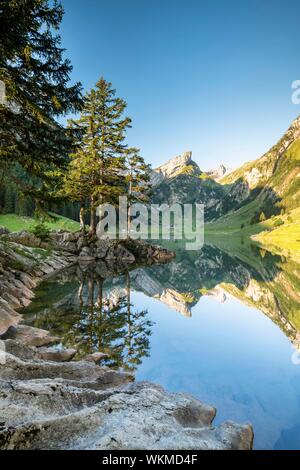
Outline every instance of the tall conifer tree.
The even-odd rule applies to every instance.
[[[37,199],[43,199],[54,175],[53,171],[67,163],[67,156],[70,151],[70,139],[64,127],[56,121],[59,116],[79,110],[81,103],[81,84],[67,86],[72,68],[69,60],[64,58],[60,37],[57,33],[63,14],[63,9],[59,1],[39,0],[0,0],[0,21],[1,29],[0,52],[0,80],[5,89],[5,99],[0,104],[0,166],[5,166],[6,174],[11,173],[16,181],[21,184],[14,175],[14,168],[18,163],[30,175],[34,175],[46,183],[46,187],[41,184],[34,188],[28,185],[23,188],[33,193]]]
[[[150,165],[146,164],[144,158],[140,154],[140,149],[134,148],[128,148],[125,153],[126,155],[126,177],[128,188],[128,200],[129,204],[128,215],[128,235],[130,234],[131,214],[130,205],[135,202],[145,203],[149,200],[150,186]]]
[[[71,156],[71,161],[66,179],[65,189],[67,193],[78,191],[78,198],[82,203],[84,198],[89,200],[90,210],[90,232],[94,233],[96,229],[96,207],[102,203],[117,203],[118,197],[126,191],[126,178],[125,151],[127,147],[125,143],[126,131],[131,125],[131,119],[123,116],[127,102],[115,96],[116,92],[110,83],[101,78],[93,89],[86,95],[80,119],[71,121],[71,126],[73,130],[77,131],[78,137],[75,150]]]

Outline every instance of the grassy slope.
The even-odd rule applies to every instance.
[[[211,241],[220,247],[226,247],[230,248],[231,244],[235,250],[237,246],[243,247],[251,244],[251,240],[261,245],[268,250],[293,258],[295,260],[300,261],[300,208],[291,211],[284,215],[275,216],[263,222],[253,225],[246,225],[242,230],[240,227],[241,223],[247,224],[249,215],[255,211],[255,205],[252,203],[233,214],[229,214],[227,219],[224,217],[218,221],[206,225],[205,230],[205,235],[206,241]],[[278,220],[285,223],[277,227]]]
[[[291,257],[300,261],[300,207],[286,214],[264,222],[264,231],[258,234],[252,236],[252,239],[267,247],[272,248],[272,250],[285,255]],[[281,219],[284,223],[278,227],[273,227],[277,219]]]
[[[213,244],[225,252],[241,261],[260,274],[261,279],[252,277],[251,282],[252,289],[239,289],[236,285],[224,282],[220,284],[226,291],[242,301],[252,306],[261,310],[283,329],[290,339],[294,339],[294,332],[289,330],[288,325],[285,326],[285,322],[284,318],[286,318],[296,330],[300,331],[300,252],[299,248],[292,250],[285,250],[272,246],[272,253],[276,252],[280,255],[276,260],[272,258],[272,262],[270,266],[266,260],[267,253],[270,249],[270,243],[264,243],[266,249],[253,246],[253,240],[248,236],[243,236],[243,231],[228,233],[206,234],[206,241]],[[295,224],[298,216],[300,221],[300,208],[290,213],[289,218],[295,220],[289,224]],[[265,226],[271,226],[276,222],[277,216],[271,220],[263,222]],[[274,276],[269,276],[268,273],[272,272],[272,263],[277,267],[277,273],[274,269]],[[287,228],[288,224],[279,227],[273,231],[281,230]],[[258,298],[252,296],[252,291],[258,295]],[[271,235],[273,232],[266,232]],[[262,235],[267,233],[262,231]]]
[[[279,198],[278,207],[279,210],[284,210],[285,214],[273,217],[259,224],[251,225],[250,222],[255,213],[264,210],[264,202],[265,193],[263,192],[254,200],[235,211],[229,213],[217,220],[206,225],[206,232],[207,236],[238,235],[241,237],[251,237],[258,242],[264,245],[270,245],[278,251],[296,255],[297,260],[300,256],[300,213],[300,138],[293,143],[281,157],[277,159],[275,171],[265,183]],[[231,174],[221,182],[227,184],[242,176],[246,171],[263,166],[267,167],[266,155],[270,161],[269,164],[274,164],[274,157],[277,145],[272,150],[261,159],[245,165]],[[278,220],[285,222],[279,227],[275,227]]]
[[[19,216],[15,214],[0,214],[0,225],[5,227],[11,231],[31,230],[34,226],[36,224],[36,220],[34,218],[26,217]],[[53,220],[45,222],[48,228],[53,231],[61,229],[68,231],[76,231],[80,229],[79,223],[70,219],[60,216],[56,214],[50,214],[53,216]]]

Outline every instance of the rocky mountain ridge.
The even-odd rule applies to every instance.
[[[186,151],[178,156],[172,158],[162,165],[154,169],[151,174],[151,183],[153,187],[161,183],[162,181],[177,177],[178,175],[186,174],[197,177],[206,177],[211,179],[217,181],[226,175],[230,170],[222,164],[218,167],[204,171],[200,169],[199,165],[192,159],[192,151]]]
[[[195,203],[204,204],[206,208],[205,214],[207,221],[215,220],[231,212],[242,208],[255,200],[255,211],[264,211],[264,215],[268,218],[281,212],[294,209],[300,205],[300,115],[293,122],[285,134],[271,149],[258,159],[248,163],[231,172],[223,165],[216,169],[206,171],[202,171],[192,159],[192,151],[186,152],[181,155],[170,160],[153,171],[151,175],[152,189],[152,202],[160,204],[166,203],[170,204],[177,203]],[[249,214],[253,214],[254,210],[249,210]]]

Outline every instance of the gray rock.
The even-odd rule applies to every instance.
[[[53,243],[57,248],[61,248],[72,253],[76,254],[78,253],[78,249],[77,245],[79,242],[79,240],[82,236],[81,232],[74,232],[58,231],[51,233],[52,244]]]
[[[3,337],[3,339],[12,339],[24,344],[28,346],[34,346],[38,347],[42,346],[51,345],[56,343],[60,341],[60,338],[51,336],[47,330],[40,329],[32,327],[25,325],[20,324],[16,326],[9,328]]]
[[[110,356],[108,354],[101,352],[94,352],[96,353],[89,354],[84,357],[84,360],[89,361],[96,363],[97,363],[104,359],[106,359]]]
[[[5,340],[5,352],[24,360],[29,360],[34,359],[37,357],[37,353],[38,349],[35,347],[31,347],[21,343],[21,342],[14,340],[10,339],[6,339],[8,340]]]
[[[95,257],[101,259],[106,257],[109,247],[109,242],[106,240],[98,240],[95,245]]]
[[[10,306],[14,309],[16,308],[16,309],[21,307],[21,302],[15,296],[10,293],[6,291],[2,294],[2,298],[7,301]]]
[[[135,261],[135,257],[128,249],[121,245],[117,245],[115,252],[115,258],[122,261],[126,263],[134,263]]]
[[[80,253],[79,258],[80,260],[84,259],[85,260],[90,260],[94,259],[93,250],[91,247],[86,246],[84,247],[83,247]]]
[[[5,334],[8,329],[13,326],[17,325],[21,318],[21,316],[19,315],[9,306],[7,302],[0,298],[0,336]]]
[[[78,252],[77,248],[77,244],[74,242],[65,242],[62,246],[63,249],[75,254]]]
[[[243,426],[228,422],[216,428],[211,423],[215,416],[215,409],[186,394],[171,394],[166,392],[159,386],[149,383],[143,383],[132,386],[122,393],[114,394],[103,403],[107,411],[104,426],[100,428],[92,440],[88,441],[88,448],[99,449],[123,450],[140,449],[154,450],[167,449],[171,450],[196,449],[202,450],[225,449],[251,449],[253,438],[252,428],[248,425]]]
[[[9,234],[10,232],[6,227],[2,226],[0,226],[0,236]]]
[[[23,285],[30,290],[36,287],[37,285],[37,279],[23,272],[22,271],[19,275],[19,278]]]
[[[107,450],[154,449],[251,449],[253,440],[253,432],[250,425],[243,425],[227,422],[217,427],[211,425],[217,410],[188,395],[168,393],[161,387],[148,382],[132,384],[132,375],[101,367],[89,361],[67,362],[62,363],[42,360],[35,358],[39,351],[9,339],[6,343],[5,364],[0,363],[0,449],[103,449]]]
[[[37,247],[46,248],[48,247],[47,243],[43,243],[41,240],[32,233],[24,230],[23,231],[10,233],[7,237],[9,240],[15,243],[29,247]]]
[[[65,362],[69,361],[73,359],[77,352],[77,350],[72,348],[68,349],[59,349],[49,348],[41,347],[43,348],[39,348],[37,355],[38,358],[48,361],[61,362]]]
[[[88,244],[87,240],[85,236],[80,236],[78,239],[77,244],[76,242],[77,250],[80,252],[82,248]]]
[[[211,423],[215,415],[215,409],[185,394],[169,394],[157,385],[146,383],[127,386],[120,375],[118,385],[111,382],[104,383],[105,373],[100,367],[89,365],[95,375],[93,384],[98,383],[102,388],[87,387],[86,374],[81,377],[76,373],[70,381],[64,378],[49,380],[47,374],[48,362],[43,367],[43,379],[27,379],[20,380],[11,378],[11,382],[0,381],[0,414],[2,418],[2,426],[0,432],[0,449],[103,449],[107,450],[150,449],[251,449],[253,438],[252,428],[248,425],[244,426],[228,422],[214,428]],[[86,363],[79,363],[79,367],[86,369]]]
[[[45,262],[39,264],[39,270],[42,271],[43,274],[51,274],[54,270],[54,268],[52,266]]]

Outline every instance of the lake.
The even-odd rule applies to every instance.
[[[134,268],[129,271],[122,267],[109,266],[102,262],[75,266],[45,281],[36,291],[36,297],[30,306],[22,312],[27,324],[49,330],[60,337],[62,345],[77,348],[79,358],[90,352],[101,351],[110,354],[104,363],[109,366],[134,372],[137,380],[146,380],[158,383],[170,391],[185,391],[217,408],[216,424],[228,419],[243,423],[251,422],[255,432],[254,448],[259,449],[300,449],[300,335],[300,265],[294,261],[258,248],[253,245],[243,246],[243,240],[236,247],[219,245],[215,242],[206,244],[199,252],[181,250],[178,245],[176,260],[168,264]]]

